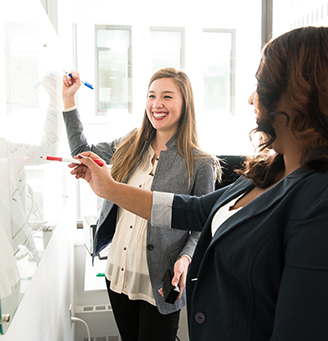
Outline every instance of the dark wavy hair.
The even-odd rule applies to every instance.
[[[268,148],[276,138],[272,123],[276,115],[282,114],[287,116],[287,121],[294,136],[306,142],[307,147],[302,156],[301,165],[311,169],[327,172],[328,168],[328,27],[304,27],[290,31],[267,43],[263,48],[261,61],[256,73],[258,102],[258,114],[257,127],[250,133],[263,132],[266,137],[259,146],[259,155],[248,158],[244,165],[244,169],[238,173],[252,179],[255,185],[262,188],[267,187],[273,183],[278,172],[284,169],[283,155],[267,153]],[[276,112],[276,107],[283,94],[288,104],[297,113],[293,119],[289,119],[288,112]]]

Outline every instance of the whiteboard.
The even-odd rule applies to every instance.
[[[39,0],[11,0],[0,4],[0,40],[1,48],[0,65],[2,72],[0,87],[0,237],[0,300],[1,316],[8,315],[11,321],[34,274],[59,220],[67,200],[66,187],[67,169],[59,165],[50,164],[41,159],[40,155],[57,155],[61,147],[62,125],[61,102],[61,68],[58,38]],[[0,323],[0,335],[11,327],[9,323]]]

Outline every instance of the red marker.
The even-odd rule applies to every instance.
[[[66,158],[50,156],[40,156],[41,158],[49,161],[53,161],[66,162],[78,164],[82,164],[79,160],[71,158]],[[100,166],[103,166],[104,164],[101,160],[95,159],[93,159],[94,162]]]

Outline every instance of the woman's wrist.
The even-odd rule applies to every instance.
[[[73,105],[75,106],[63,108],[63,112],[67,112],[72,111],[76,109],[77,109],[77,105]]]
[[[189,265],[190,264],[192,259],[191,258],[189,255],[185,254],[181,255],[180,255],[177,260],[179,260],[184,257],[189,261]]]
[[[64,109],[70,108],[76,106],[76,103],[75,96],[66,96],[68,97],[63,97],[63,103]]]

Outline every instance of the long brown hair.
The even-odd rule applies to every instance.
[[[285,168],[282,155],[268,153],[267,149],[276,138],[272,123],[277,114],[287,115],[287,121],[294,136],[306,142],[307,147],[303,154],[301,162],[302,166],[321,171],[328,171],[328,35],[328,27],[305,27],[290,31],[267,43],[263,50],[260,64],[256,73],[259,117],[257,121],[258,126],[250,133],[263,132],[268,138],[259,146],[260,154],[247,160],[243,174],[252,179],[255,185],[264,188],[273,183],[278,172]],[[287,112],[276,112],[276,106],[283,96],[289,106],[297,113],[291,121]]]
[[[195,112],[193,91],[191,83],[187,75],[183,71],[172,68],[164,68],[157,71],[151,78],[149,82],[148,90],[153,82],[158,79],[165,78],[171,78],[179,88],[181,92],[183,100],[183,107],[178,129],[176,135],[176,145],[177,151],[186,161],[186,165],[188,173],[189,183],[193,173],[194,167],[194,160],[201,158],[211,160],[217,167],[218,163],[215,157],[201,150],[199,146]],[[151,141],[155,138],[156,132],[148,118],[146,108],[145,110],[141,128],[133,130],[118,147],[113,156],[112,161],[112,167],[111,174],[116,181],[122,181],[127,178],[138,159],[141,153],[143,147],[146,141]]]

